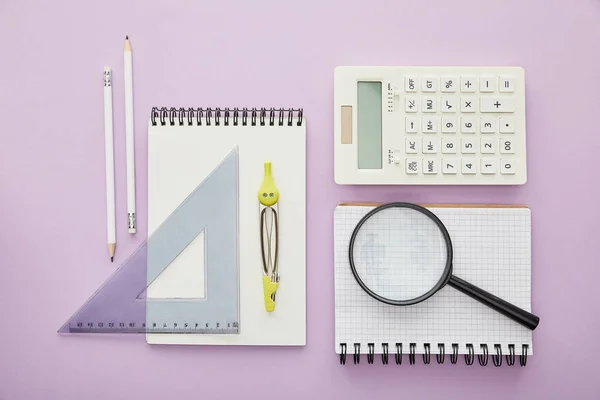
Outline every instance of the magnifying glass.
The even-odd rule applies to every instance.
[[[401,306],[414,305],[427,299],[447,285],[454,288],[533,331],[539,323],[539,317],[453,275],[453,249],[450,236],[446,228],[436,215],[426,208],[411,203],[395,202],[378,206],[365,215],[359,222],[352,233],[349,246],[349,262],[352,273],[363,290],[373,298],[388,305]]]

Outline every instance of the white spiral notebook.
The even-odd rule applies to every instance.
[[[426,301],[410,306],[394,306],[379,302],[362,290],[352,274],[348,260],[349,240],[356,225],[367,212],[375,208],[375,204],[341,203],[334,209],[335,269],[335,350],[342,364],[363,362],[403,363],[457,363],[460,359],[468,364],[497,365],[526,364],[527,356],[533,354],[532,331],[481,304],[447,285]],[[526,310],[531,312],[531,216],[529,207],[520,206],[449,205],[427,205],[429,209],[444,223],[452,239],[454,250],[453,273],[477,286]]]
[[[194,192],[206,201],[210,221],[202,233],[179,254],[148,288],[148,311],[156,310],[151,299],[193,299],[206,300],[208,311],[195,321],[218,333],[171,334],[147,333],[147,342],[153,344],[303,346],[306,341],[306,304],[305,223],[306,193],[306,120],[299,109],[248,109],[154,108],[148,123],[148,232],[149,236]],[[272,176],[279,192],[278,267],[280,278],[273,312],[266,312],[263,284],[258,193],[265,176],[267,162],[272,165]],[[207,274],[207,254],[216,256],[216,268]],[[218,255],[237,254],[237,265],[228,258],[222,263]],[[224,224],[234,227],[231,231],[220,231],[211,227]],[[215,175],[228,165],[233,174]],[[229,211],[217,213],[212,210],[225,208]],[[210,190],[200,192],[210,182]],[[173,315],[179,310],[173,305]]]

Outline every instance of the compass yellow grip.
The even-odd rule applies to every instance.
[[[278,287],[278,283],[273,283],[268,276],[263,276],[263,281],[264,297],[265,307],[267,312],[273,312],[275,308],[275,303],[271,296],[276,292]]]
[[[264,162],[264,177],[258,192],[258,198],[259,202],[265,206],[272,206],[277,203],[279,197],[279,193],[273,178],[271,174],[271,162]]]

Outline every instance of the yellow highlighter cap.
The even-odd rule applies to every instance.
[[[265,206],[272,206],[277,203],[279,197],[279,193],[271,174],[271,162],[264,162],[264,178],[258,192],[258,199],[261,204]]]

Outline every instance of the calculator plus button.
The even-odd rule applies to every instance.
[[[496,79],[492,77],[481,77],[479,81],[479,91],[483,93],[490,93],[495,92],[496,88]]]
[[[422,84],[421,87],[421,91],[424,92],[428,93],[432,93],[437,91],[437,82],[436,78],[429,77],[425,77],[420,79]]]
[[[512,160],[506,159],[500,159],[500,173],[506,175],[510,175],[515,174],[515,168],[514,163]]]
[[[500,133],[514,133],[515,131],[515,119],[510,117],[503,117],[499,119],[500,131]]]
[[[416,133],[418,132],[419,124],[419,119],[414,117],[407,117],[405,120],[405,132],[408,133]]]
[[[483,113],[511,113],[515,111],[515,106],[514,99],[510,97],[482,97],[480,100],[480,111]]]
[[[437,99],[434,97],[423,97],[422,100],[422,112],[425,113],[436,113],[437,111]]]
[[[418,79],[415,77],[411,77],[407,76],[406,78],[405,76],[405,91],[408,92],[417,92],[418,88]]]
[[[476,112],[476,104],[477,102],[476,98],[472,97],[461,97],[461,112],[466,113],[472,113]]]
[[[461,132],[464,133],[475,133],[476,131],[476,122],[475,118],[470,118],[464,117],[466,118],[461,118]]]
[[[484,174],[496,174],[497,166],[497,160],[495,159],[481,159],[481,173]]]
[[[461,170],[462,174],[467,175],[475,174],[477,171],[477,164],[475,159],[467,159],[463,158],[461,161]]]
[[[412,139],[406,138],[406,142],[405,149],[406,154],[418,154],[419,150],[419,144],[417,139]]]
[[[424,133],[436,133],[438,132],[438,128],[439,118],[435,117],[425,117],[422,119],[422,123],[421,132]]]
[[[441,97],[440,102],[441,102],[440,107],[442,112],[445,113],[452,113],[456,112],[457,105],[457,99],[454,97]]]
[[[423,173],[426,174],[437,174],[438,172],[438,165],[439,161],[436,159],[425,158],[423,162]]]
[[[418,99],[415,97],[407,97],[409,96],[405,97],[405,112],[410,113],[416,113],[418,110]]]
[[[476,152],[476,143],[475,139],[466,138],[462,138],[461,141],[462,145],[461,146],[461,152],[464,154],[475,154]]]
[[[456,174],[458,169],[458,161],[455,159],[443,159],[442,162],[442,173],[445,174]]]
[[[442,118],[441,129],[442,133],[456,133],[457,129],[457,125],[456,118]]]
[[[515,88],[515,82],[514,78],[508,77],[500,77],[499,80],[499,92],[504,92],[508,93],[510,92],[514,92]]]
[[[456,77],[448,76],[446,76],[441,78],[440,83],[440,88],[441,92],[452,93],[456,92],[456,89],[458,85]]]
[[[496,152],[496,139],[488,137],[489,138],[483,138],[481,139],[480,148],[480,152],[483,154],[495,154]]]
[[[477,79],[472,77],[461,77],[461,92],[469,93],[473,93],[476,92],[477,88]]]
[[[406,158],[405,165],[405,170],[406,174],[418,174],[420,170],[420,168],[421,160],[417,158]]]
[[[501,140],[500,138],[500,153],[505,154],[514,154],[515,152],[513,140],[511,139],[502,138]]]
[[[435,139],[429,139],[426,138],[422,139],[422,152],[425,154],[436,154],[438,151],[439,144],[439,140]]]
[[[458,141],[456,139],[452,138],[444,138],[442,139],[441,152],[444,154],[456,154],[458,145],[457,146]]]
[[[480,121],[480,132],[483,133],[496,133],[497,131],[498,120],[496,118],[492,117],[482,117]]]

